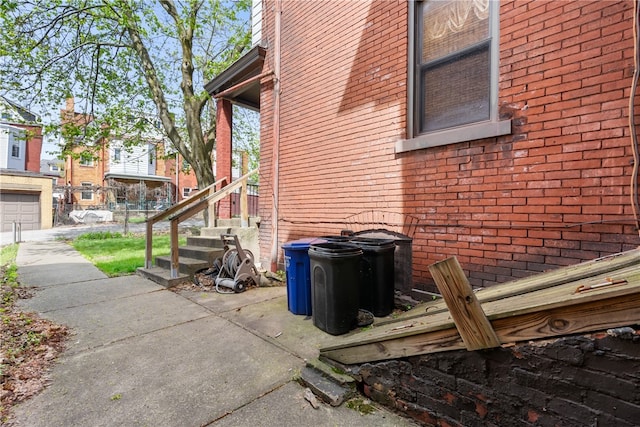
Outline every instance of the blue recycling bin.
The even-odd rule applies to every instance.
[[[310,259],[308,253],[309,248],[312,243],[324,242],[324,240],[316,238],[307,238],[288,242],[283,245],[286,276],[287,294],[288,310],[294,314],[310,316],[312,314],[311,291],[310,268]]]

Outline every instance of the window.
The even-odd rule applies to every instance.
[[[56,164],[50,164],[49,167],[49,171],[55,172],[56,171],[60,171],[60,169],[58,165]]]
[[[82,192],[81,193],[81,200],[93,200],[93,194],[92,187],[93,187],[92,183],[86,182],[84,182],[80,184],[83,188]],[[83,189],[85,188],[87,188],[88,189]]]
[[[20,145],[16,143],[13,143],[11,149],[11,156],[14,158],[20,158]]]
[[[82,166],[93,166],[93,159],[90,153],[82,153],[80,157],[80,162],[78,163]]]
[[[183,189],[183,196],[184,198],[189,197],[189,196],[191,192],[191,188],[185,187]]]
[[[120,162],[121,160],[121,148],[114,148],[113,157],[113,161],[116,162]]]
[[[510,121],[498,121],[497,106],[499,46],[498,20],[499,2],[487,0],[424,0],[410,3],[411,56],[409,70],[409,106],[408,135],[414,138],[397,143],[396,152],[490,137],[510,133]]]

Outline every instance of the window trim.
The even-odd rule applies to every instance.
[[[80,199],[83,201],[92,201],[94,200],[94,196],[93,185],[91,182],[81,182],[81,187],[89,187],[89,189],[87,190],[82,189]],[[85,194],[88,194],[86,193],[90,194],[90,198],[85,198]]]
[[[505,135],[511,134],[511,120],[499,120],[498,107],[499,73],[499,57],[500,53],[499,42],[499,1],[490,0],[490,33],[491,37],[490,52],[491,69],[490,74],[490,120],[425,133],[417,135],[419,121],[417,117],[419,113],[416,103],[416,89],[418,85],[417,79],[420,74],[417,69],[416,34],[417,27],[416,18],[422,0],[409,1],[408,20],[408,56],[407,113],[407,139],[396,141],[395,152],[400,153],[415,150]]]
[[[82,156],[82,154],[79,160],[79,166],[84,167],[93,167],[94,165],[94,161],[93,157],[89,156]]]
[[[21,159],[21,155],[22,151],[21,148],[21,144],[17,142],[13,142],[11,146],[11,157],[15,159]],[[17,151],[17,154],[14,153]]]

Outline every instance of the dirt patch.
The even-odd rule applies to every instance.
[[[18,299],[29,298],[33,295],[32,289],[20,287],[14,282],[9,284],[6,279],[4,266],[0,272],[1,283],[0,288],[2,299],[0,309],[0,425],[9,426],[13,424],[11,418],[13,406],[33,396],[43,389],[49,381],[48,373],[56,357],[64,350],[68,332],[67,328],[53,323],[40,317],[36,314],[22,311],[14,304]]]

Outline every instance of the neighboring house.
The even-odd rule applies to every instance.
[[[50,228],[52,224],[52,186],[51,179],[40,175],[40,158],[42,147],[42,126],[38,116],[4,97],[0,97],[0,223],[1,231],[9,231],[18,226],[23,230],[30,230]]]
[[[64,160],[58,159],[43,159],[40,163],[40,172],[42,175],[51,177],[54,185],[64,185]]]
[[[189,164],[178,154],[174,153],[173,155],[168,155],[165,160],[165,176],[170,177],[173,189],[173,193],[169,200],[178,202],[187,198],[198,190],[197,179]],[[176,158],[180,167],[176,171]]]
[[[112,138],[108,140],[101,138],[93,142],[91,153],[82,147],[76,147],[77,156],[67,156],[64,168],[64,184],[67,188],[65,202],[75,209],[100,208],[112,210],[125,207],[125,202],[128,208],[145,210],[152,209],[174,202],[174,190],[171,184],[172,178],[167,176],[164,155],[164,140],[159,133],[149,134],[146,144],[127,146],[122,139]],[[81,116],[75,112],[73,99],[69,98],[65,110],[61,111],[62,117],[69,118]]]
[[[230,149],[231,140],[224,135],[231,103],[259,108],[261,117],[260,210],[261,262],[282,269],[282,243],[298,238],[338,233],[343,229],[383,229],[412,239],[413,284],[418,291],[432,288],[428,265],[451,256],[457,257],[474,286],[486,286],[634,248],[640,244],[638,233],[637,145],[630,133],[629,102],[634,70],[634,3],[629,1],[403,1],[349,1],[309,2],[264,0],[260,12],[260,41],[250,52],[205,86],[218,101],[218,160]]]
[[[39,116],[3,97],[0,97],[0,168],[21,171],[28,171],[36,173],[40,172],[40,158],[42,147],[42,127]]]

